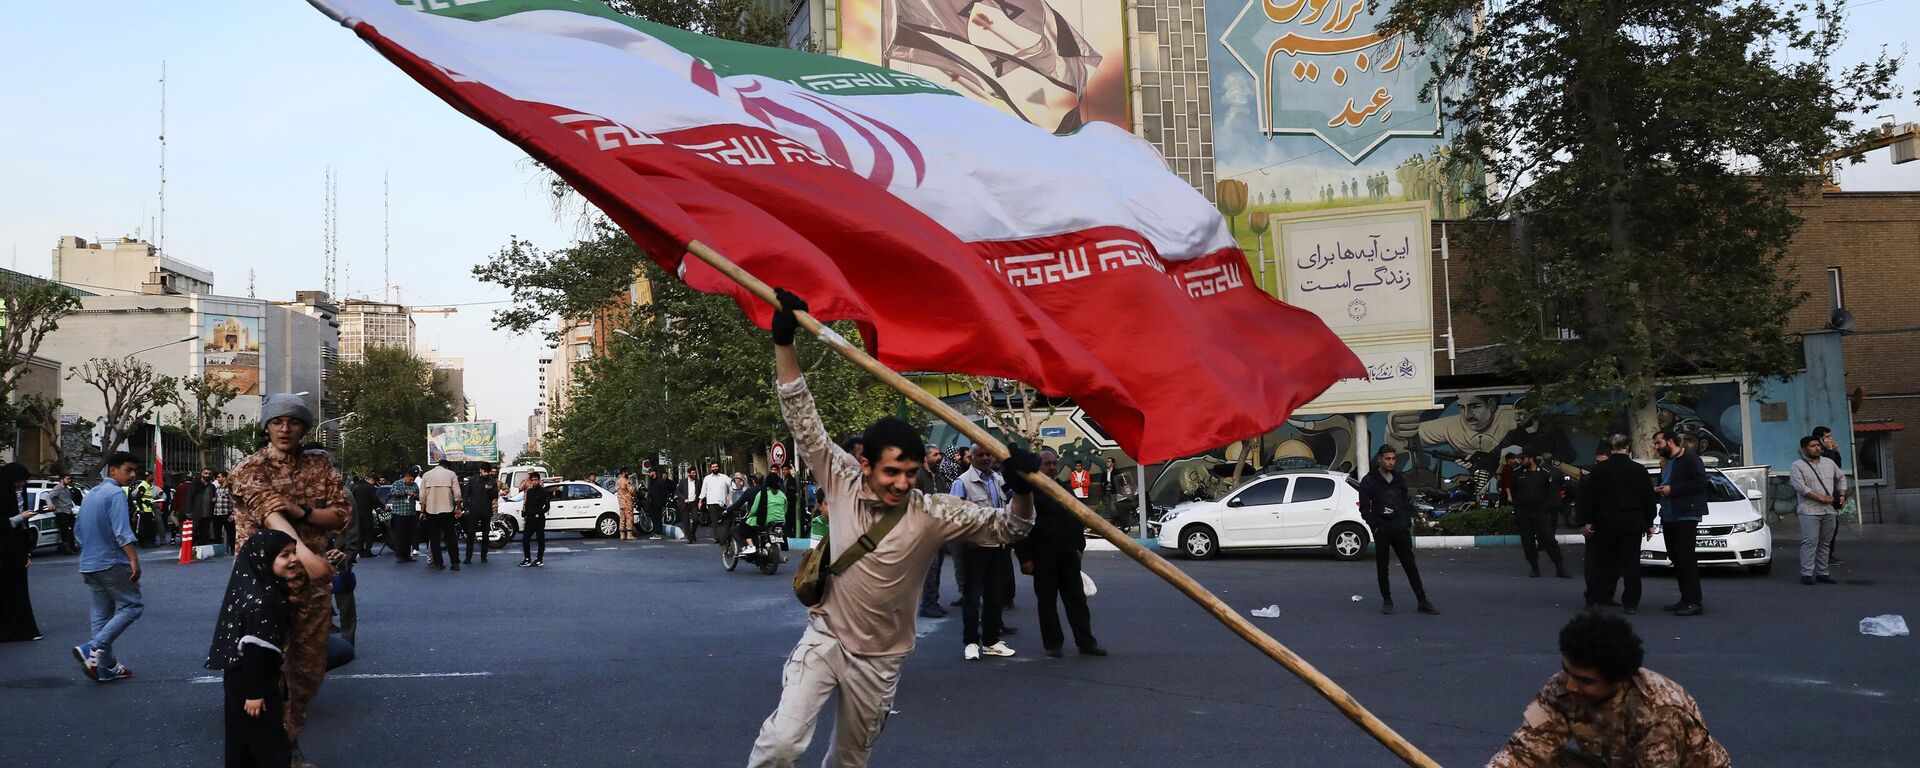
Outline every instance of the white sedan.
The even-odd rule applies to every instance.
[[[619,534],[619,507],[617,495],[586,481],[562,481],[545,483],[550,499],[545,526],[547,531],[579,531],[588,536],[614,537]],[[525,495],[517,492],[500,500],[498,513],[489,531],[489,542],[495,546],[505,546],[524,526],[523,511]]]
[[[1772,533],[1757,504],[1764,496],[1758,489],[1743,491],[1718,469],[1709,468],[1708,514],[1698,525],[1696,540],[1697,563],[1702,567],[1747,567],[1757,574],[1770,573],[1773,546]],[[1642,541],[1641,566],[1671,566],[1660,523],[1656,520],[1651,540]],[[1650,467],[1657,485],[1659,468]]]
[[[1357,560],[1363,556],[1370,536],[1359,511],[1358,487],[1344,474],[1325,470],[1287,471],[1255,479],[1213,501],[1188,501],[1172,508],[1161,521],[1158,545],[1162,548],[1179,550],[1190,558],[1208,559],[1224,549],[1326,548],[1340,560]]]

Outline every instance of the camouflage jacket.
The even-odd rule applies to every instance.
[[[350,507],[341,478],[327,452],[317,449],[305,449],[296,457],[288,458],[268,447],[248,457],[230,471],[231,495],[235,510],[236,542],[243,542],[257,530],[264,528],[266,514],[302,504],[316,510],[325,509],[345,513]],[[301,541],[317,554],[327,551],[325,538],[329,530],[303,521],[292,523]]]
[[[1554,676],[1525,711],[1523,726],[1510,737],[1508,744],[1487,763],[1488,768],[1527,768],[1568,765],[1589,765],[1610,768],[1731,768],[1730,756],[1710,734],[1696,704],[1681,686],[1659,674],[1643,668],[1611,700],[1595,705],[1567,691],[1564,671]]]

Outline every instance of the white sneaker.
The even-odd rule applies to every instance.
[[[965,646],[963,654],[963,659],[971,661],[980,659],[982,650],[980,645],[976,643],[970,643]]]
[[[1015,651],[1005,644],[1003,640],[980,650],[981,652],[989,656],[1004,657],[1010,657],[1015,655]]]
[[[758,553],[756,548],[752,543],[747,543],[741,550],[740,554],[745,555],[752,555]]]

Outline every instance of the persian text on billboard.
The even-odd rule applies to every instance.
[[[437,463],[443,459],[453,461],[498,461],[497,426],[494,422],[457,422],[428,424],[428,463]]]

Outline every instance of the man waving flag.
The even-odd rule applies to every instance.
[[[548,165],[622,227],[658,262],[699,291],[729,294],[763,328],[773,310],[700,260],[683,258],[689,242],[703,242],[764,281],[806,296],[818,318],[856,320],[876,357],[895,370],[934,370],[1019,379],[1051,395],[1070,396],[1132,456],[1147,463],[1192,454],[1272,429],[1338,379],[1364,375],[1358,360],[1314,315],[1277,301],[1253,285],[1246,262],[1210,203],[1167,169],[1151,145],[1114,126],[1097,122],[1058,137],[920,78],[845,59],[723,41],[623,16],[592,0],[312,0],[424,86]]]

